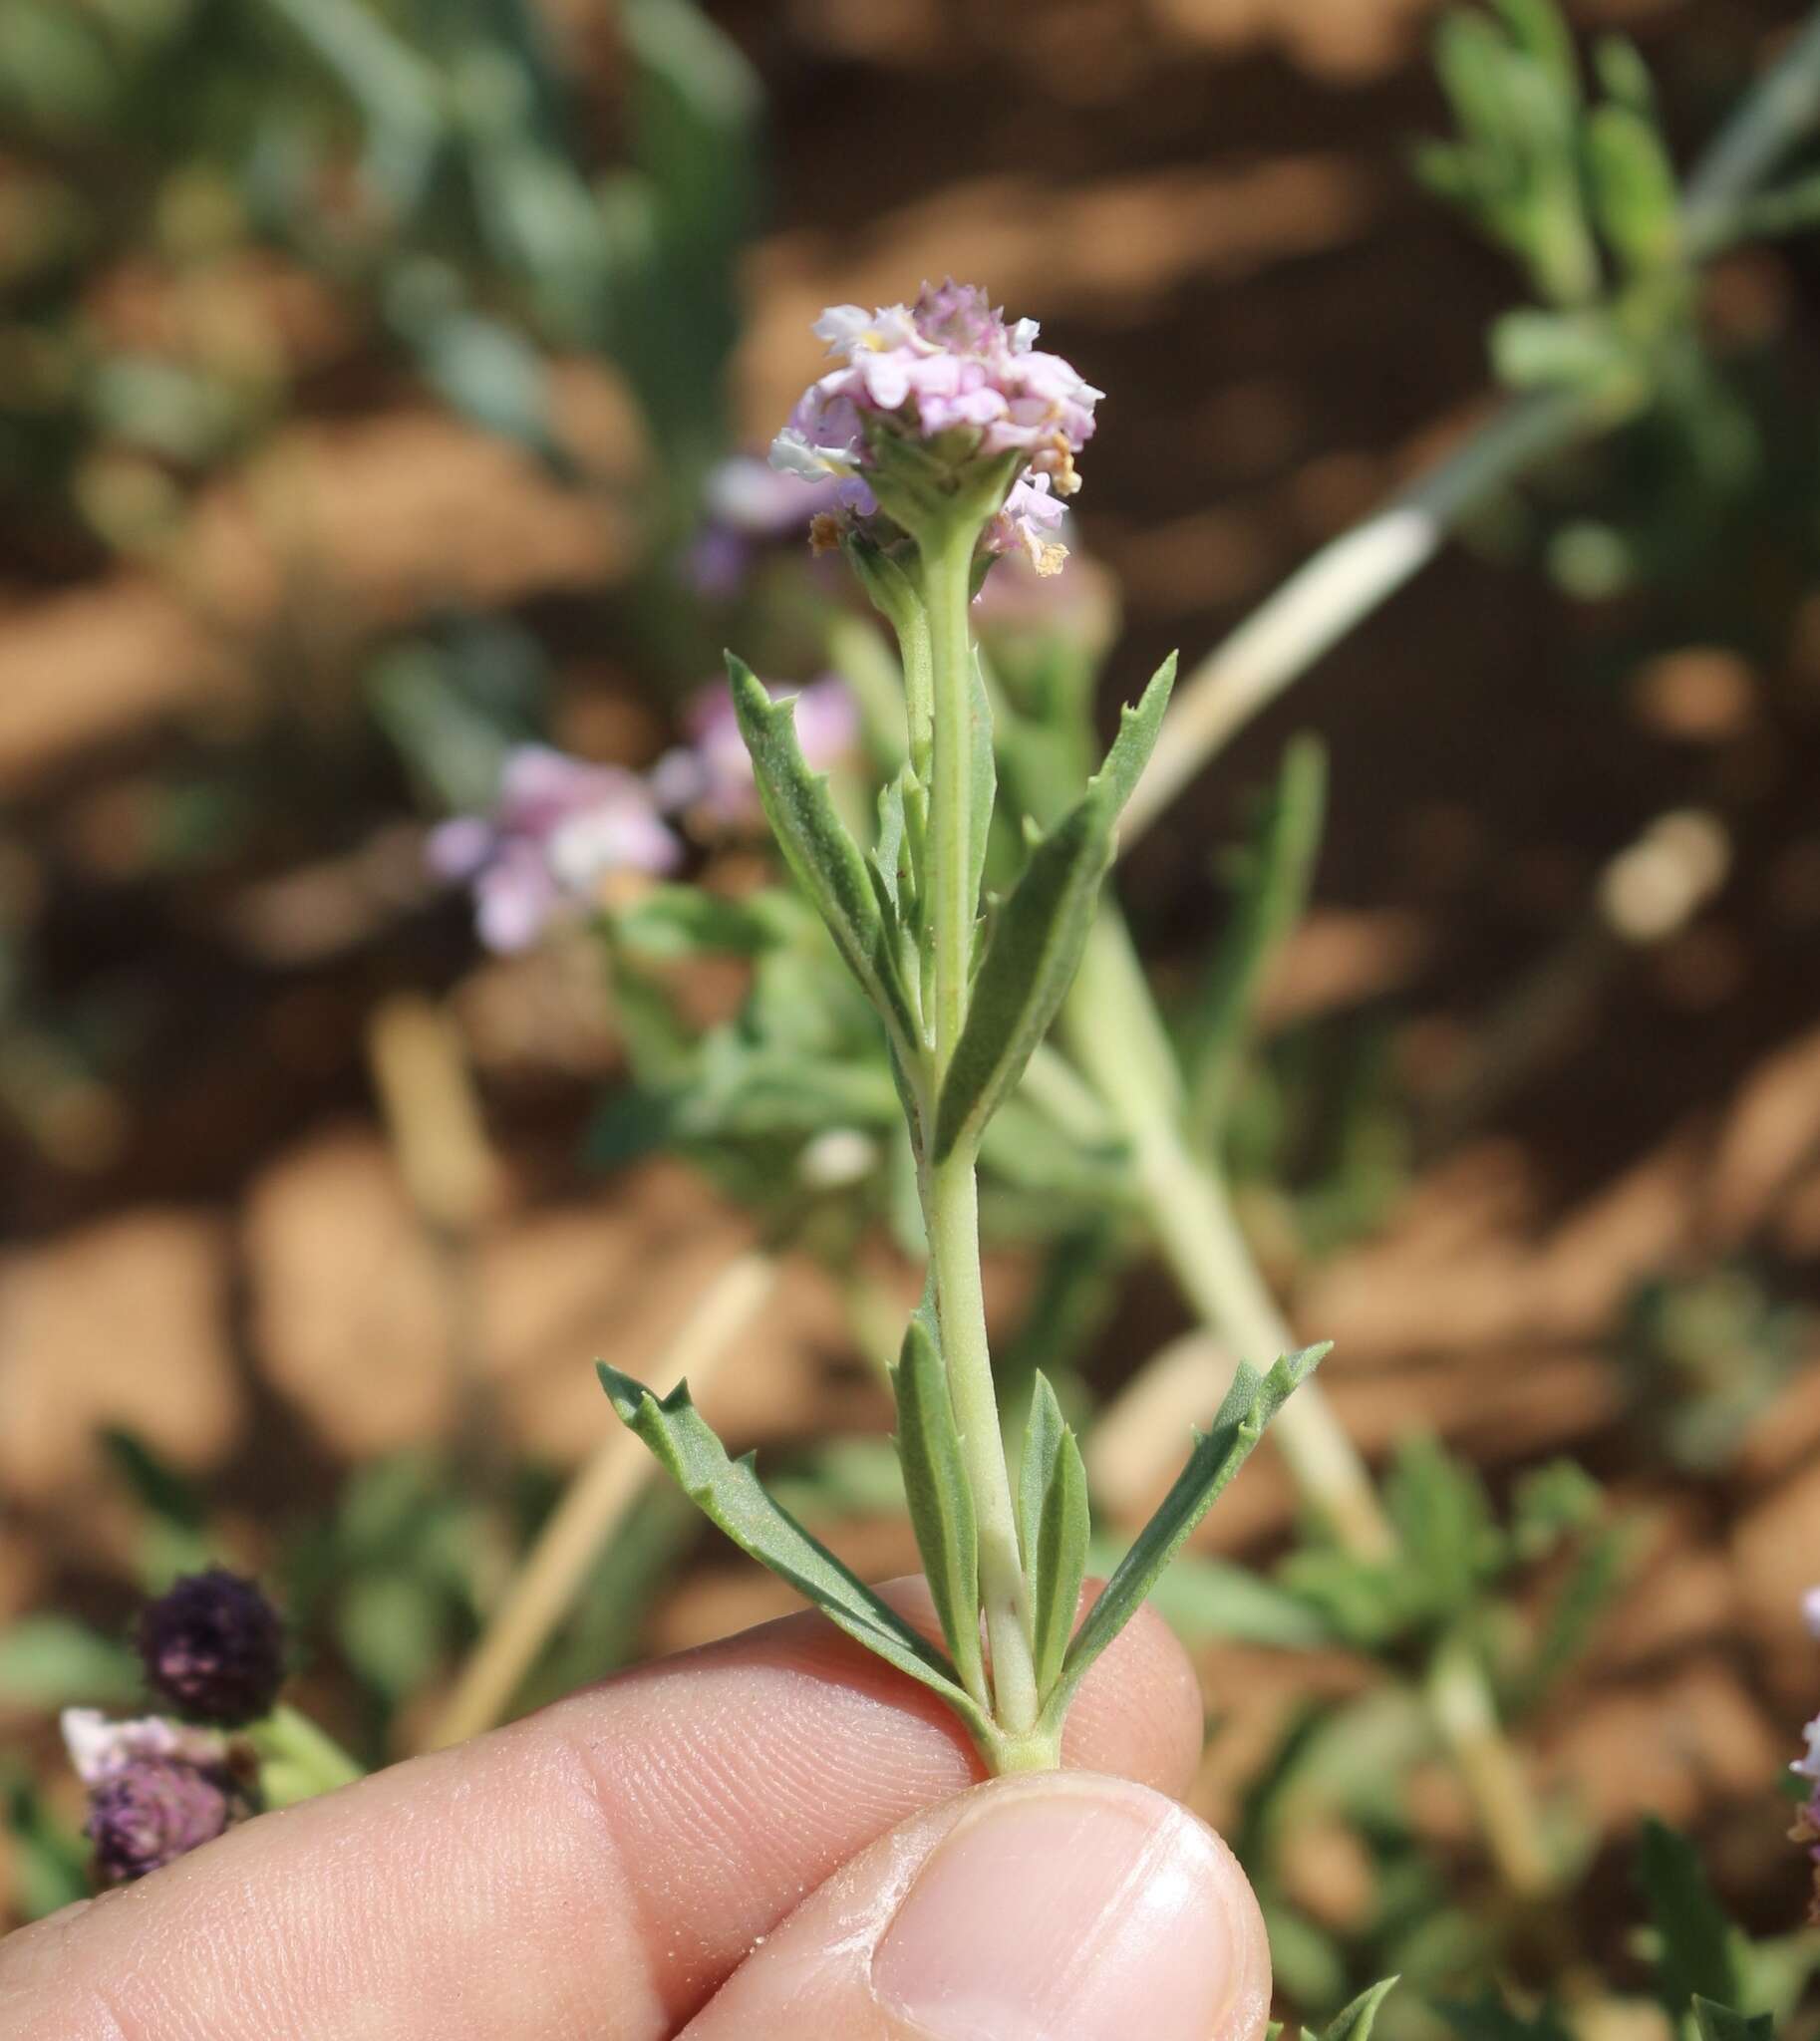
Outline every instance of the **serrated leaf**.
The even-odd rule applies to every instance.
[[[920,1309],[910,1319],[893,1379],[898,1414],[897,1447],[909,1509],[926,1578],[962,1684],[983,1708],[989,1705],[980,1634],[977,1522],[972,1491],[966,1477],[946,1372],[929,1319]]]
[[[1251,1034],[1258,995],[1272,963],[1304,914],[1322,835],[1327,777],[1325,749],[1316,739],[1299,738],[1286,749],[1275,790],[1252,838],[1242,884],[1191,1021],[1185,1061],[1190,1074],[1191,1132],[1204,1152],[1219,1138]]]
[[[1022,1076],[1072,982],[1092,921],[1101,881],[1111,860],[1116,818],[1150,755],[1173,683],[1174,656],[1160,667],[1139,703],[1122,711],[1119,732],[1081,800],[1037,845],[997,921],[973,988],[967,1019],[949,1067],[938,1104],[932,1155],[939,1162],[963,1143],[975,1149],[988,1121]]]
[[[1121,706],[1119,727],[1098,773],[1088,786],[1100,790],[1111,806],[1110,820],[1114,825],[1147,764],[1173,691],[1180,656],[1173,650],[1157,668],[1137,703]]]
[[[1136,1611],[1160,1574],[1246,1460],[1277,1410],[1331,1348],[1329,1341],[1280,1357],[1262,1380],[1248,1364],[1241,1364],[1208,1433],[1198,1440],[1184,1470],[1142,1531],[1074,1635],[1047,1711],[1059,1720],[1084,1672]]]
[[[1039,1370],[1023,1447],[1019,1499],[1020,1534],[1032,1604],[1034,1656],[1039,1697],[1047,1697],[1060,1672],[1072,1629],[1085,1568],[1090,1528],[1085,1473],[1077,1444],[1047,1377]]]
[[[1691,1841],[1653,1816],[1644,1820],[1635,1873],[1661,1940],[1657,1979],[1657,1995],[1672,2021],[1679,2021],[1693,1998],[1700,1997],[1722,2005],[1735,2005],[1742,1994],[1737,1934],[1716,1899]]]
[[[1391,1976],[1366,1989],[1350,2002],[1325,2028],[1321,2041],[1368,2041],[1378,2010],[1400,1979]]]
[[[762,805],[787,863],[820,914],[841,955],[882,1019],[899,1059],[913,1069],[918,1059],[917,1029],[898,970],[895,937],[863,856],[834,808],[823,776],[809,771],[797,742],[790,702],[773,702],[762,684],[741,660],[729,653],[728,670],[737,717],[753,762]]]
[[[1695,2022],[1701,2041],[1774,2041],[1772,2016],[1768,2013],[1745,2015],[1696,1994],[1691,2001]]]
[[[600,1362],[596,1372],[621,1419],[639,1436],[696,1505],[745,1552],[784,1580],[843,1630],[892,1665],[937,1692],[983,1741],[993,1734],[991,1722],[959,1682],[953,1664],[864,1584],[764,1491],[758,1479],[752,1454],[733,1461],[713,1430],[696,1410],[684,1382],[662,1400],[633,1378]]]

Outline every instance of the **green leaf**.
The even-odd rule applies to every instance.
[[[1521,2016],[1488,1991],[1479,2000],[1472,2002],[1437,2001],[1433,2010],[1447,2023],[1457,2041],[1575,2041],[1572,2033],[1548,2007],[1532,2016]]]
[[[1429,1615],[1446,1620],[1465,1613],[1503,1558],[1503,1541],[1497,1530],[1488,1497],[1477,1472],[1428,1433],[1415,1433],[1402,1440],[1385,1486],[1385,1502],[1403,1550],[1403,1563],[1397,1570]]]
[[[1318,740],[1304,736],[1286,749],[1276,788],[1253,836],[1231,918],[1191,1021],[1185,1062],[1190,1073],[1191,1131],[1204,1152],[1219,1138],[1251,1034],[1258,995],[1273,961],[1305,911],[1323,828],[1327,774],[1325,749]]]
[[[938,1163],[963,1143],[975,1149],[991,1116],[1021,1078],[1030,1057],[1047,1032],[1073,979],[1092,920],[1101,881],[1111,861],[1116,820],[1150,754],[1174,679],[1174,656],[1158,670],[1140,702],[1123,710],[1118,734],[1081,800],[1037,845],[994,930],[972,992],[968,1016],[941,1090],[931,1155]]]
[[[838,950],[883,1020],[898,1055],[907,1068],[915,1068],[919,1056],[917,1029],[898,971],[895,936],[863,856],[833,807],[824,776],[808,770],[795,735],[790,702],[774,702],[751,669],[730,652],[727,661],[736,712],[753,763],[762,804],[787,863],[821,915]]]
[[[1150,1602],[1176,1634],[1190,1646],[1211,1641],[1255,1643],[1287,1649],[1310,1650],[1336,1641],[1336,1631],[1321,1609],[1304,1598],[1257,1576],[1250,1568],[1196,1554],[1178,1556],[1150,1593]],[[1120,1547],[1095,1540],[1089,1552],[1089,1570],[1110,1576],[1125,1555]]]
[[[1281,1357],[1261,1380],[1252,1367],[1242,1363],[1208,1433],[1198,1440],[1184,1470],[1136,1540],[1073,1637],[1056,1688],[1046,1711],[1059,1719],[1085,1671],[1135,1612],[1166,1566],[1250,1454],[1276,1411],[1330,1350],[1331,1341]]]
[[[1352,2000],[1325,2028],[1321,2041],[1368,2041],[1378,2010],[1399,1980],[1393,1976],[1374,1984]]]
[[[957,1680],[952,1663],[842,1564],[761,1488],[751,1454],[731,1460],[716,1434],[694,1407],[685,1383],[661,1400],[632,1377],[598,1362],[598,1376],[622,1420],[638,1435],[698,1507],[747,1554],[786,1581],[841,1628],[893,1666],[930,1687],[961,1714],[977,1737],[991,1736],[991,1722]]]
[[[893,1379],[898,1415],[897,1446],[909,1510],[925,1572],[949,1647],[963,1684],[984,1709],[988,1704],[980,1631],[977,1523],[972,1492],[966,1476],[946,1372],[929,1319],[920,1309],[910,1319]]]
[[[1497,0],[1497,6],[1514,44],[1538,66],[1564,101],[1575,105],[1580,99],[1580,76],[1572,35],[1560,8],[1551,0]]]
[[[1054,1390],[1044,1373],[1038,1372],[1020,1470],[1019,1525],[1033,1613],[1033,1647],[1039,1696],[1046,1698],[1059,1676],[1071,1634],[1085,1568],[1089,1534],[1089,1516],[1085,1472],[1072,1430],[1064,1421]]]
[[[1695,1996],[1734,2007],[1742,1995],[1737,1933],[1718,1904],[1693,1845],[1687,1838],[1653,1816],[1643,1824],[1636,1868],[1637,1881],[1647,1900],[1661,1941],[1657,1980],[1658,1996],[1672,2021],[1679,2021]]]
[[[1594,112],[1584,134],[1592,209],[1609,245],[1630,276],[1648,276],[1677,263],[1680,255],[1679,194],[1675,174],[1659,132],[1651,121],[1625,107],[1607,104]]]
[[[1695,2021],[1701,2041],[1774,2041],[1772,2017],[1769,2013],[1745,2015],[1696,1994],[1691,2001]]]
[[[1654,82],[1648,66],[1637,46],[1630,38],[1616,34],[1603,37],[1593,47],[1593,70],[1606,99],[1644,118],[1653,120],[1658,112]]]
[[[1179,655],[1172,651],[1157,669],[1137,703],[1122,706],[1118,729],[1098,774],[1089,783],[1089,791],[1100,790],[1111,805],[1111,821],[1115,823],[1150,758],[1174,687]]]
[[[614,934],[629,948],[659,958],[684,958],[701,955],[756,956],[788,940],[790,933],[786,918],[777,915],[778,894],[761,892],[741,900],[713,894],[698,886],[658,885],[614,915]]]
[[[1507,387],[1520,390],[1548,387],[1599,389],[1634,372],[1635,353],[1607,316],[1596,311],[1555,312],[1524,308],[1501,315],[1490,328],[1490,351],[1494,372]]]
[[[25,1616],[0,1633],[0,1704],[55,1712],[71,1705],[126,1706],[138,1700],[143,1691],[144,1675],[135,1652],[71,1618],[49,1612]]]

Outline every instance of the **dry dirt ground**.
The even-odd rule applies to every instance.
[[[334,719],[345,648],[447,596],[553,617],[569,635],[565,727],[646,739],[623,670],[573,626],[624,567],[624,531],[511,453],[395,393],[294,427],[251,472],[221,481],[170,558],[89,576],[0,570],[0,780],[14,817],[0,886],[39,927],[54,988],[131,1010],[137,1045],[123,1084],[74,1084],[31,1039],[11,1047],[8,1247],[0,1266],[0,1618],[51,1602],[116,1611],[124,1521],[100,1480],[93,1427],[125,1422],[211,1487],[254,1550],[279,1509],[322,1493],[341,1468],[450,1424],[448,1300],[371,1095],[365,1044],[380,1002],[414,985],[448,991],[479,1075],[498,1176],[475,1261],[479,1350],[511,1445],[565,1463],[607,1424],[587,1359],[647,1360],[742,1230],[684,1170],[664,1165],[600,1186],[572,1166],[572,1132],[611,1055],[562,964],[474,965],[457,914],[423,899],[408,822],[301,837],[270,868],[152,895],[132,876],[148,781],[166,751],[244,730],[267,712],[251,673],[281,643],[305,718]],[[1650,1526],[1621,1612],[1541,1732],[1536,1761],[1615,1837],[1646,1806],[1704,1826],[1759,1916],[1790,1919],[1801,1901],[1764,1784],[1820,1697],[1820,1663],[1795,1606],[1820,1567],[1820,1378],[1806,1364],[1720,1477],[1671,1477],[1635,1437],[1608,1354],[1635,1281],[1738,1249],[1768,1257],[1799,1296],[1820,1243],[1820,844],[1807,795],[1820,738],[1820,625],[1765,564],[1764,604],[1796,622],[1754,659],[1709,648],[1710,611],[1661,598],[1569,608],[1528,573],[1459,554],[1357,635],[1174,810],[1133,862],[1143,935],[1165,960],[1189,954],[1217,916],[1208,858],[1290,730],[1314,726],[1332,742],[1337,786],[1318,908],[1273,993],[1279,1013],[1386,1011],[1417,1094],[1444,1090],[1506,992],[1571,940],[1601,864],[1662,809],[1696,800],[1732,816],[1740,855],[1718,900],[1674,942],[1605,972],[1510,1086],[1425,1163],[1379,1234],[1300,1278],[1298,1324],[1339,1344],[1328,1376],[1341,1411],[1373,1453],[1420,1420],[1503,1474],[1556,1450],[1583,1454]],[[1124,579],[1131,627],[1113,679],[1126,688],[1170,642],[1198,652],[1296,561],[1474,418],[1484,387],[1482,325],[1510,282],[1406,181],[1402,145],[1438,118],[1421,60],[1424,0],[1026,0],[966,11],[927,0],[757,0],[720,9],[771,84],[781,155],[772,226],[753,255],[740,407],[760,437],[805,375],[805,323],[824,301],[897,297],[931,271],[982,277],[1111,392],[1093,456],[1083,534]],[[796,1271],[715,1407],[730,1436],[758,1442],[886,1422],[817,1277]],[[1661,62],[1668,101],[1700,133],[1776,8],[1629,0],[1581,16],[1629,26]],[[1232,1650],[1204,1664],[1221,1723],[1203,1789],[1217,1814],[1300,1681],[1347,1671]],[[1775,330],[1812,388],[1812,265],[1753,259],[1725,279],[1720,311],[1735,331]],[[774,1606],[773,1589],[707,1549],[651,1623],[657,1647],[701,1637]],[[1284,1482],[1260,1468],[1213,1521],[1226,1550],[1268,1553],[1288,1521]],[[575,415],[612,461],[613,400],[576,370]],[[1140,1285],[1126,1318],[1151,1340],[1180,1326],[1158,1285]],[[903,1532],[875,1524],[845,1534],[866,1565],[902,1567]],[[1126,1332],[1094,1364],[1111,1385],[1144,1356]]]

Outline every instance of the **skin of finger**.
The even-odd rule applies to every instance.
[[[686,2027],[679,2041],[927,2041],[926,2032],[880,2005],[872,1984],[873,1958],[925,1863],[962,1822],[982,1812],[986,1799],[1054,1790],[1038,1779],[1016,1778],[992,1782],[911,1818],[841,1869],[755,1951],[697,2018]],[[1271,1988],[1268,1937],[1246,1877],[1222,1840],[1185,1812],[1210,1845],[1222,1866],[1241,1952],[1225,2009],[1205,2041],[1258,2041],[1268,2024]]]
[[[845,1861],[915,1811],[948,1798],[979,1778],[978,1759],[943,1704],[807,1613],[615,1678],[458,1749],[404,1763],[340,1793],[256,1820],[153,1877],[0,1943],[0,2031],[62,2041],[416,2041],[471,2032],[521,2041],[663,2041],[706,2001],[754,1944]],[[1154,1617],[1133,1623],[1089,1674],[1068,1724],[1066,1760],[1179,1794],[1191,1776],[1202,1728],[1198,1689],[1181,1649]],[[889,1597],[913,1621],[933,1621],[919,1581],[890,1584]]]

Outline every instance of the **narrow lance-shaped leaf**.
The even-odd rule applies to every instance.
[[[1024,1445],[1020,1475],[1019,1516],[1025,1567],[1031,1590],[1034,1656],[1039,1696],[1046,1696],[1059,1676],[1072,1628],[1086,1563],[1090,1527],[1085,1472],[1073,1433],[1064,1421],[1055,1391],[1045,1375],[1038,1373]]]
[[[1650,1818],[1642,1826],[1635,1878],[1646,1896],[1662,1945],[1657,1977],[1657,1994],[1671,2021],[1679,2022],[1693,1997],[1701,1997],[1726,2006],[1736,2006],[1742,1993],[1737,1934],[1716,1899],[1696,1851],[1686,1837],[1658,1819]]]
[[[937,1162],[963,1144],[976,1147],[987,1122],[1021,1077],[1072,982],[1093,916],[1101,881],[1111,860],[1116,820],[1150,754],[1173,682],[1173,655],[1158,671],[1137,706],[1124,709],[1119,733],[1081,800],[1036,845],[1025,871],[1001,912],[972,991],[967,1019],[947,1074],[937,1110],[933,1157]]]
[[[1252,1032],[1258,996],[1270,966],[1304,913],[1322,834],[1327,773],[1325,751],[1317,739],[1297,739],[1286,750],[1276,787],[1249,849],[1242,885],[1190,1024],[1185,1060],[1190,1073],[1190,1123],[1193,1136],[1204,1149],[1219,1138]]]
[[[684,1383],[661,1400],[633,1378],[600,1362],[596,1370],[621,1419],[639,1436],[698,1507],[743,1550],[784,1580],[840,1627],[893,1666],[929,1686],[960,1713],[977,1738],[991,1736],[991,1722],[958,1681],[949,1660],[833,1556],[760,1486],[750,1454],[735,1461],[694,1407]]]
[[[745,664],[729,653],[728,666],[736,715],[753,762],[762,805],[787,863],[821,915],[842,957],[879,1013],[900,1058],[913,1069],[918,1057],[916,1029],[898,970],[895,940],[866,861],[833,807],[823,776],[810,771],[801,754],[789,702],[773,703],[764,687]]]
[[[1746,2015],[1696,1995],[1691,2002],[1700,2041],[1774,2041],[1772,2016],[1768,2013]]]
[[[1059,1721],[1082,1675],[1137,1610],[1152,1585],[1247,1458],[1278,1408],[1330,1350],[1330,1341],[1279,1358],[1262,1380],[1250,1366],[1242,1363],[1208,1433],[1198,1441],[1183,1472],[1138,1537],[1073,1637],[1046,1711]]]
[[[1399,1980],[1393,1976],[1380,1981],[1360,1994],[1337,2014],[1324,2030],[1321,2041],[1368,2041],[1378,2011]]]
[[[977,1524],[972,1490],[967,1482],[945,1369],[929,1320],[921,1310],[911,1317],[893,1379],[898,1415],[897,1445],[907,1500],[927,1581],[961,1681],[983,1708],[988,1704],[980,1631]]]

